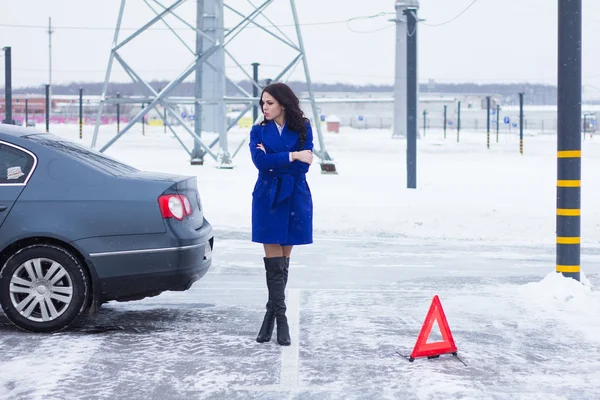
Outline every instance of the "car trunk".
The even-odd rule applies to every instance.
[[[52,160],[50,164],[49,173],[56,182],[56,187],[67,185],[69,189],[69,200],[75,209],[77,203],[86,206],[78,220],[90,222],[92,236],[100,236],[161,233],[165,232],[165,225],[159,202],[161,196],[167,194],[186,195],[192,207],[192,214],[177,222],[187,230],[197,230],[203,226],[203,215],[196,185],[196,178],[164,173],[142,171],[104,154],[51,134],[35,134],[26,138],[62,156]],[[57,198],[58,194],[66,191],[58,191],[52,186],[46,194],[49,198]],[[90,201],[94,202],[95,207],[88,207]]]
[[[189,200],[193,210],[192,214],[184,219],[181,223],[194,230],[200,229],[203,225],[204,218],[203,213],[202,206],[197,186],[197,178],[185,176],[169,174],[149,172],[137,172],[130,175],[132,178],[144,180],[165,183],[161,186],[162,192],[157,194],[157,196],[164,194],[174,194],[185,195]]]

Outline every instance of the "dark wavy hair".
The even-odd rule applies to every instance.
[[[261,93],[260,104],[262,110],[263,104],[262,95],[266,92],[270,94],[284,109],[285,116],[288,129],[294,132],[297,132],[299,136],[299,150],[302,150],[306,141],[307,130],[306,123],[310,121],[305,116],[299,105],[299,100],[289,86],[281,82],[277,82],[266,86]],[[268,121],[265,119],[260,125],[265,125]]]

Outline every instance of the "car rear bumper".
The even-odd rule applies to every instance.
[[[198,251],[190,250],[185,250],[182,256],[188,258],[192,266],[186,269],[181,268],[171,271],[131,275],[124,275],[116,277],[107,277],[99,279],[99,285],[101,292],[100,297],[101,301],[108,301],[112,300],[123,301],[138,300],[147,297],[155,296],[165,291],[184,291],[190,288],[192,284],[204,276],[207,272],[211,264],[211,259],[200,260],[200,255]]]
[[[85,239],[76,243],[78,248],[83,248],[89,256],[89,261],[95,271],[95,298],[102,302],[113,300],[125,301],[134,300],[157,295],[165,291],[178,291],[187,290],[196,281],[206,274],[212,263],[213,233],[212,226],[208,222],[192,237],[175,239],[171,234],[151,235],[136,235]]]

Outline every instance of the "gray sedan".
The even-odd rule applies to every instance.
[[[210,268],[214,236],[212,228],[204,215],[195,177],[190,177],[143,172],[100,153],[54,135],[8,125],[0,125],[0,303],[8,319],[22,329],[38,332],[51,332],[65,328],[86,310],[96,311],[102,303],[113,300],[126,301],[157,295],[166,290],[185,291]]]

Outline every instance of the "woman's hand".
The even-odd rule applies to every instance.
[[[304,151],[297,152],[293,152],[292,154],[292,158],[293,160],[297,160],[305,163],[311,165],[313,160],[313,154],[311,150],[302,150]]]
[[[266,153],[266,149],[264,147],[260,142],[257,146],[257,148],[261,150]]]

